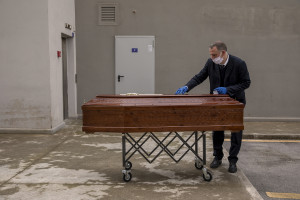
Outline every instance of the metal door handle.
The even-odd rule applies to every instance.
[[[120,82],[120,78],[125,76],[118,75],[118,82]]]

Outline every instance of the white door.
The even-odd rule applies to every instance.
[[[154,47],[155,41],[155,36],[115,36],[115,93],[118,94],[134,93],[143,94],[154,94],[155,90],[155,51]]]

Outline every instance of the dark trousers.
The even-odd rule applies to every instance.
[[[231,132],[231,146],[229,152],[229,156],[228,158],[229,162],[235,163],[238,161],[238,157],[237,156],[240,150],[242,141],[242,135],[243,131],[238,131],[240,132]],[[224,140],[224,131],[213,131],[213,145],[214,151],[213,155],[217,157],[220,161],[224,156],[223,151],[223,147],[222,147]]]

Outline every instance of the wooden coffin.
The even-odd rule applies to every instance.
[[[239,130],[243,130],[243,113],[244,105],[226,95],[140,95],[136,96],[116,95],[108,95],[106,96],[99,96],[82,105],[83,119],[83,125],[82,130],[85,132],[128,132],[185,131]]]

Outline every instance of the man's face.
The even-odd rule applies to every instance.
[[[216,58],[220,56],[222,51],[218,51],[216,47],[214,46],[213,48],[209,48],[210,59],[211,58],[212,59]]]

